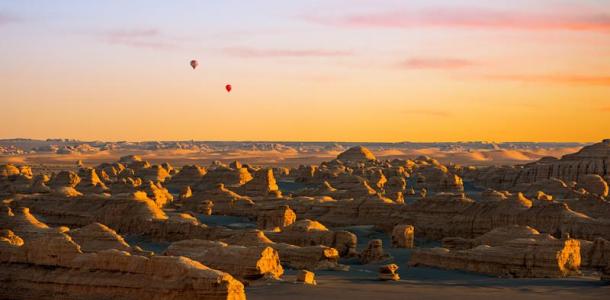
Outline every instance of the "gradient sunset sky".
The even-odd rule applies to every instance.
[[[88,140],[262,140],[327,141],[453,141],[476,140],[511,141],[596,141],[610,137],[610,0],[551,0],[471,1],[428,0],[408,1],[352,0],[264,1],[252,0],[192,1],[56,1],[1,0],[0,5],[0,97],[2,122],[0,138],[74,138]],[[200,67],[193,72],[188,63],[192,58],[199,60]],[[227,82],[234,86],[230,95],[223,89]]]

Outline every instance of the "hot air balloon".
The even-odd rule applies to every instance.
[[[191,60],[190,63],[191,66],[194,70],[198,65],[198,61],[196,60]]]
[[[227,92],[231,92],[232,88],[233,87],[229,84],[228,83],[225,87],[227,91]]]

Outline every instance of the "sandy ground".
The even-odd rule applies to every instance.
[[[559,280],[539,280],[535,279],[525,280],[510,279],[466,280],[457,279],[463,274],[455,274],[455,280],[430,280],[402,279],[397,282],[386,282],[370,279],[376,275],[371,273],[369,277],[352,277],[348,278],[334,275],[317,275],[318,286],[309,286],[293,283],[295,275],[286,275],[283,283],[247,287],[246,291],[248,299],[347,299],[351,300],[360,299],[444,299],[475,299],[498,300],[543,299],[610,299],[610,286],[605,285],[598,280],[571,279]]]

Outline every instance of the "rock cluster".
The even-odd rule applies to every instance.
[[[84,253],[80,246],[66,233],[67,228],[50,228],[36,219],[25,209],[15,212],[5,205],[0,220],[3,228],[7,228],[0,239],[0,282],[11,282],[0,290],[0,297],[8,299],[39,299],[51,296],[68,299],[106,299],[110,298],[135,299],[147,298],[152,299],[204,298],[213,299],[245,299],[243,285],[229,274],[208,268],[201,264],[183,257],[159,256],[145,257],[114,249]]]

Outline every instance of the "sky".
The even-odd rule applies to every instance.
[[[0,138],[72,138],[86,140],[244,140],[277,141],[572,141],[591,142],[610,137],[610,1],[604,0],[460,0],[387,0],[270,0],[176,1],[0,0],[0,108],[2,119]],[[199,67],[192,71],[189,60],[198,59]],[[225,84],[234,86],[230,94],[225,91]]]

